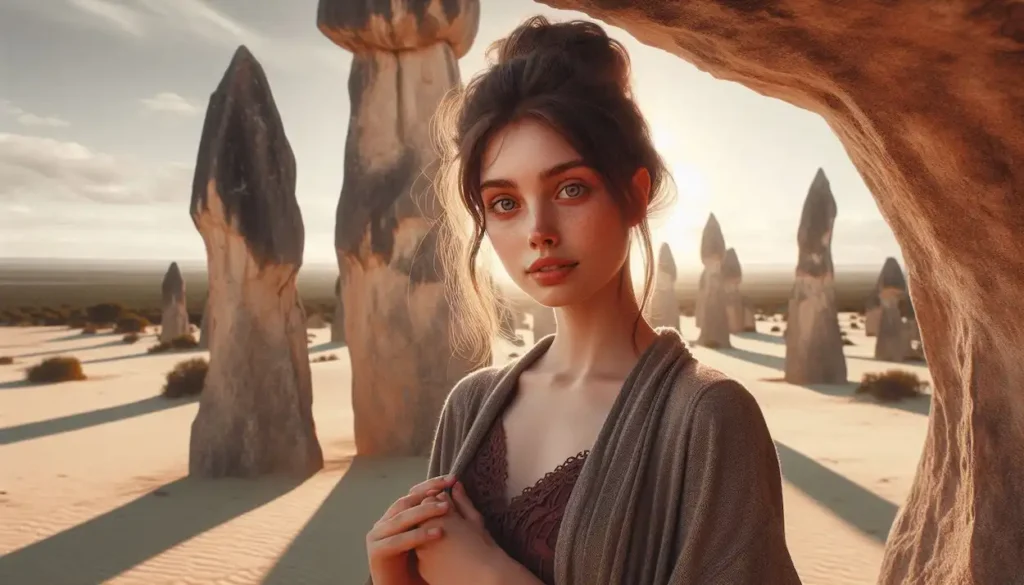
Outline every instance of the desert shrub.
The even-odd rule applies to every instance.
[[[190,334],[184,334],[167,341],[163,341],[154,346],[150,347],[147,351],[149,353],[158,353],[173,350],[194,348],[198,346],[198,342],[194,336]]]
[[[845,346],[852,346],[856,344],[847,337],[843,336],[842,339],[842,344]]]
[[[339,359],[337,355],[332,354],[325,355],[319,356],[311,360],[312,363],[316,363],[332,361],[336,361]]]
[[[89,324],[88,320],[86,316],[81,314],[77,314],[70,317],[68,321],[68,327],[71,329],[80,329],[85,327]]]
[[[773,325],[770,330],[770,332],[775,333],[777,333],[781,331],[781,327],[777,325]]]
[[[45,360],[27,370],[27,381],[34,383],[54,383],[58,382],[82,380],[86,379],[80,361],[76,358],[68,356],[56,356]]]
[[[118,303],[101,303],[85,308],[86,316],[89,321],[93,323],[116,323],[122,315],[126,312],[123,306]]]
[[[81,335],[95,335],[98,331],[98,327],[94,324],[90,323],[82,328]]]
[[[13,357],[9,356],[0,356],[0,365],[10,365],[14,363],[14,361]]]
[[[132,344],[138,342],[141,336],[137,333],[128,333],[122,337],[122,341],[127,344]]]
[[[166,381],[161,394],[167,398],[174,398],[199,395],[203,389],[208,368],[208,362],[203,358],[192,358],[178,363],[166,376]]]
[[[860,329],[860,327],[859,323],[855,322],[851,322],[849,326],[849,327],[851,330],[855,330]]]
[[[860,384],[856,390],[856,394],[869,394],[879,401],[888,402],[898,401],[905,398],[912,398],[922,395],[929,384],[918,377],[915,373],[902,370],[893,369],[880,373],[868,373],[863,376]]]
[[[115,330],[116,333],[142,333],[151,324],[145,317],[132,313],[126,313],[117,320]]]

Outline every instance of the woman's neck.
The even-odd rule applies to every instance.
[[[555,309],[557,334],[539,366],[546,371],[566,380],[583,380],[596,378],[623,377],[632,369],[640,355],[656,338],[657,334],[646,320],[640,318],[640,308],[631,288],[628,269],[622,278],[614,278],[607,286],[585,301]]]

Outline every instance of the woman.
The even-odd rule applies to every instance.
[[[518,27],[498,48],[497,63],[475,79],[441,116],[446,166],[456,185],[441,189],[446,221],[441,235],[460,253],[452,267],[460,326],[470,344],[493,337],[496,320],[491,289],[476,268],[478,252],[486,240],[514,282],[531,298],[556,311],[557,333],[538,341],[524,356],[503,367],[486,367],[460,380],[447,399],[435,439],[427,479],[394,504],[367,535],[372,582],[378,584],[597,584],[788,585],[800,583],[785,543],[780,471],[776,451],[757,403],[739,383],[693,360],[675,329],[654,330],[643,317],[653,278],[652,248],[647,218],[665,200],[667,172],[652,143],[646,123],[630,96],[627,52],[597,25],[585,22],[551,23],[538,16]],[[633,235],[641,244],[645,262],[645,287],[639,300],[633,291],[629,254]]]

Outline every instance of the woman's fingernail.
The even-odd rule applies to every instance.
[[[435,505],[436,507],[442,509],[447,507],[447,502],[443,501],[435,503]]]
[[[440,528],[434,527],[427,529],[427,535],[431,537],[435,537],[440,535],[441,531]]]

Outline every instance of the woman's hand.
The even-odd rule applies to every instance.
[[[476,510],[460,482],[453,487],[451,498],[454,508],[451,512],[434,518],[423,524],[424,528],[440,528],[445,536],[416,547],[419,574],[429,585],[486,584],[496,582],[496,576],[506,567],[514,563],[495,542],[486,528],[482,515]],[[427,501],[447,501],[447,496],[443,493],[427,499]]]
[[[366,536],[366,541],[371,577],[374,585],[416,585],[423,583],[410,563],[410,552],[419,546],[438,540],[444,533],[444,527],[436,525],[428,526],[423,524],[447,513],[451,507],[451,503],[434,497],[453,484],[455,479],[448,477],[431,478],[413,487],[408,494],[393,503]]]

